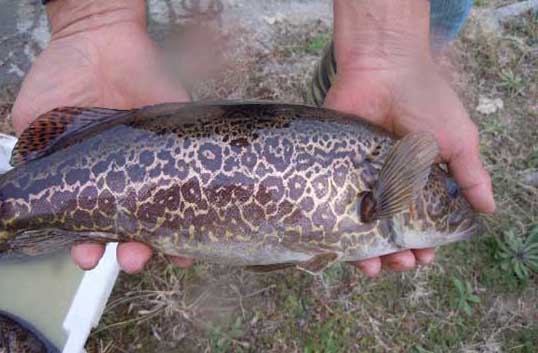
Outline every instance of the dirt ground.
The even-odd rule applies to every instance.
[[[462,34],[439,63],[459,93],[473,119],[480,128],[482,158],[492,175],[498,210],[496,216],[485,218],[486,232],[478,239],[441,248],[433,265],[402,273],[385,273],[377,279],[368,279],[350,266],[336,265],[319,278],[291,270],[263,275],[199,262],[187,271],[173,267],[164,257],[155,256],[146,271],[137,275],[121,275],[100,325],[94,331],[87,345],[88,352],[414,352],[535,352],[538,344],[538,276],[529,265],[527,276],[518,266],[526,266],[525,257],[536,242],[533,226],[538,224],[538,36],[538,14],[527,13],[511,20],[495,33],[482,33],[478,25],[489,9],[515,1],[477,1],[472,17]],[[208,71],[203,60],[192,60],[210,54],[207,47],[187,54],[169,33],[181,36],[193,12],[177,1],[151,0],[151,34],[167,49],[168,55],[196,99],[249,98],[302,102],[305,84],[331,32],[331,2],[319,0],[224,1],[223,12],[205,11],[204,23],[216,28],[219,41],[209,50],[224,63],[218,70]],[[17,80],[6,80],[3,85],[0,114],[6,117],[18,88]],[[8,123],[1,123],[1,131],[12,131]]]

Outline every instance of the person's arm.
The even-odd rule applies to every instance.
[[[441,153],[468,200],[479,212],[493,212],[495,207],[490,178],[480,160],[478,131],[456,94],[439,74],[431,56],[430,33],[430,1],[426,0],[334,0],[334,41],[337,72],[336,79],[325,100],[326,107],[357,114],[398,135],[403,135],[411,131],[430,130],[437,138],[441,148]],[[403,252],[359,262],[358,266],[368,275],[376,275],[383,265],[398,270],[409,269],[417,263],[427,263],[433,259],[433,249]]]
[[[95,106],[122,109],[129,109],[145,105],[170,101],[188,101],[188,95],[171,73],[165,70],[160,51],[147,34],[145,0],[53,0],[46,5],[52,31],[51,39],[47,47],[36,60],[24,81],[12,111],[13,124],[19,134],[39,115],[59,106]],[[124,270],[132,273],[140,270],[151,256],[151,249],[142,243],[121,243],[118,248],[118,261]],[[92,269],[103,255],[104,246],[95,244],[83,244],[73,247],[71,253],[75,262],[83,269]],[[180,266],[188,266],[192,260],[173,258]]]

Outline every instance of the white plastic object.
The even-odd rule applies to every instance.
[[[117,243],[111,243],[107,245],[106,250],[97,267],[93,270],[86,272],[78,288],[68,313],[62,326],[67,334],[67,340],[63,349],[63,353],[78,353],[85,352],[84,347],[92,328],[97,326],[107,303],[119,273],[120,268],[116,259]]]
[[[17,141],[17,138],[13,136],[0,133],[0,175],[5,173],[12,168],[9,163],[11,156],[12,151]]]

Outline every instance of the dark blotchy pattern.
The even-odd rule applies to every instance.
[[[171,105],[145,107],[133,113],[131,118],[84,135],[84,139],[50,155],[30,162],[5,175],[0,182],[0,241],[22,230],[54,229],[84,237],[126,240],[132,238],[143,241],[168,254],[183,254],[215,259],[233,263],[257,264],[301,259],[326,249],[343,253],[358,246],[364,254],[371,245],[390,235],[380,232],[379,222],[361,225],[358,214],[358,194],[371,189],[393,140],[376,129],[354,118],[332,111],[309,107],[277,104],[209,104]]]

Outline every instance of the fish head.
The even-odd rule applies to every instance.
[[[394,239],[397,244],[405,248],[422,248],[438,246],[469,238],[479,233],[479,225],[475,211],[464,197],[456,181],[441,167],[434,165],[431,170],[428,180],[407,210],[393,216]]]

